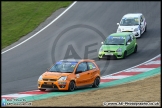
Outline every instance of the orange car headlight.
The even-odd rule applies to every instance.
[[[66,81],[67,77],[68,76],[61,76],[58,81]]]
[[[41,81],[42,79],[42,74],[38,79],[38,81]]]

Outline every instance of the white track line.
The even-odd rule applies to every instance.
[[[101,79],[109,79],[107,78],[112,79],[120,79],[132,76],[134,75],[124,75],[116,76],[112,76],[110,75],[116,74],[121,72],[123,71],[120,71],[115,73],[107,75],[101,77]],[[151,61],[151,63],[153,59],[154,61],[154,59],[159,57],[162,55],[160,54],[151,59],[147,61],[133,67],[123,70],[124,72],[127,71],[128,71],[136,67],[147,63]],[[12,95],[17,96],[18,93],[14,93],[16,94],[1,95],[1,97],[5,97],[12,96]],[[33,90],[31,91],[22,91],[25,92],[29,92],[36,91],[40,91],[38,90]],[[102,83],[106,83],[104,82],[99,82]],[[23,92],[18,92],[21,93]],[[31,94],[26,94],[29,95]],[[24,96],[23,94],[22,96]]]
[[[147,61],[137,65],[132,67],[118,72],[111,74],[100,77],[103,78],[107,76],[108,76],[119,73],[123,71],[125,72],[126,71],[132,69],[136,67],[147,63],[155,59],[156,58],[160,57],[162,55],[160,54],[151,59]]]
[[[133,75],[120,75],[116,76],[108,76],[104,78],[101,79],[121,79],[132,76]]]
[[[161,64],[161,61],[159,60],[155,60],[157,61],[152,61],[148,63],[144,64],[146,65],[155,64]]]
[[[3,54],[19,46],[29,40],[34,37],[48,27],[56,21],[64,14],[78,1],[76,1],[74,2],[64,11],[50,23],[39,31],[27,39],[20,43],[16,45],[11,48],[8,49],[2,52],[1,54]]]
[[[74,3],[72,4],[62,13],[50,23],[42,29],[27,39],[15,46],[1,53],[2,54],[9,51],[10,50],[15,48],[20,45],[24,43],[30,39],[34,37],[38,34],[49,26],[53,23],[58,19],[70,9],[77,1],[74,1],[76,2],[72,2]],[[119,73],[123,71],[127,71],[131,69],[141,65],[147,63],[156,58],[162,55],[160,54],[155,57],[149,60],[138,65],[132,67],[118,72],[111,74],[103,76],[102,77],[104,80],[104,77],[107,77],[111,75]],[[122,76],[125,77],[130,77],[128,76]],[[40,91],[38,90],[32,90],[35,91]],[[160,62],[156,63],[159,64],[159,63]],[[3,95],[1,96],[6,96],[4,95]]]
[[[33,96],[35,94],[24,94],[14,93],[16,94],[3,95],[0,97],[22,97]]]
[[[146,72],[154,69],[156,68],[134,68],[132,69],[124,71],[126,72]]]

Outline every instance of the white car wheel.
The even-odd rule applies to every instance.
[[[147,30],[147,24],[145,27],[145,33]]]
[[[140,29],[139,37],[140,39],[141,35],[142,29],[141,31]]]

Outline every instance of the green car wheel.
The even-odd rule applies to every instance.
[[[123,57],[123,59],[125,59],[127,55],[127,51],[125,51]]]
[[[134,49],[134,53],[138,52],[137,51],[137,44]]]

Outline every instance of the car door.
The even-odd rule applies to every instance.
[[[145,32],[144,31],[145,26],[143,17],[142,16],[141,14],[140,19],[140,23],[141,33]]]
[[[132,52],[133,48],[133,42],[131,41],[133,41],[130,35],[129,34],[126,38],[126,43],[127,55],[128,55]]]
[[[78,64],[75,74],[76,78],[76,86],[83,86],[88,84],[89,76],[90,78],[90,73],[88,71],[88,67],[86,62],[82,62]]]
[[[135,46],[136,42],[135,39],[134,34],[130,34],[131,40],[132,38],[131,46],[132,50],[131,48],[131,53],[135,52],[134,51]]]
[[[143,20],[143,24],[144,30],[146,27],[146,20],[143,14],[142,16]]]
[[[90,73],[89,76],[90,74],[89,78],[88,82],[89,80],[88,84],[92,84],[93,83],[95,79],[95,75],[97,74],[97,68],[94,64],[93,62],[87,62],[88,68],[88,72]]]

